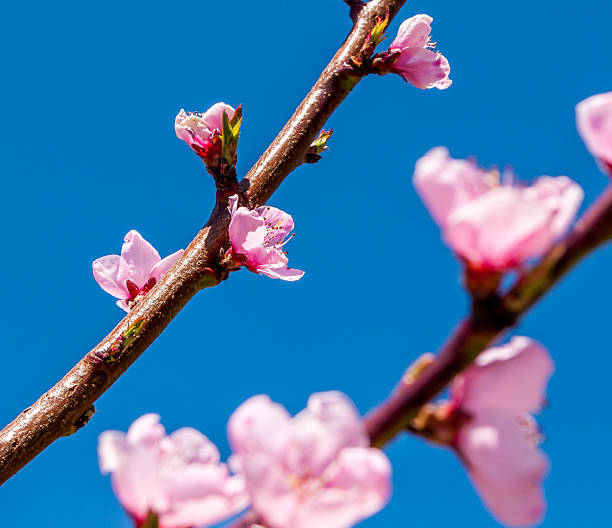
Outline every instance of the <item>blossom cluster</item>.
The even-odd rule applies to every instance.
[[[167,436],[158,415],[148,414],[135,421],[126,434],[107,430],[99,439],[100,470],[112,473],[113,488],[123,506],[138,525],[150,514],[157,516],[160,528],[185,528],[196,525],[208,526],[235,515],[249,504],[267,527],[275,528],[319,526],[325,528],[346,528],[379,511],[389,500],[391,492],[391,463],[381,450],[370,447],[364,423],[351,401],[343,393],[331,391],[313,394],[304,410],[292,418],[284,407],[264,395],[254,396],[242,404],[229,418],[227,432],[233,454],[228,461],[233,473],[220,461],[218,449],[203,435],[191,428],[182,428]],[[527,526],[539,521],[545,509],[542,482],[548,470],[548,460],[537,447],[541,437],[531,414],[539,409],[544,399],[546,383],[553,370],[553,363],[547,351],[539,344],[525,337],[515,337],[508,344],[488,349],[453,383],[450,401],[442,405],[445,424],[455,424],[446,443],[458,452],[483,500],[500,521],[510,526]]]
[[[198,431],[187,426],[168,435],[157,414],[146,414],[135,421],[126,432],[108,431],[100,435],[98,452],[101,471],[110,474],[116,496],[138,527],[152,517],[160,528],[186,528],[219,524],[251,506],[261,523],[271,528],[347,528],[381,510],[391,497],[391,462],[381,450],[371,447],[365,424],[351,400],[338,391],[311,394],[305,409],[292,417],[285,408],[265,395],[253,396],[236,409],[227,422],[227,437],[233,455],[224,463],[215,444]],[[528,337],[513,337],[508,343],[486,349],[452,382],[449,399],[424,408],[410,427],[425,437],[456,452],[485,505],[500,522],[509,526],[530,526],[540,521],[546,508],[542,486],[550,465],[539,446],[543,438],[533,415],[542,409],[547,382],[555,367],[546,348]],[[511,172],[483,169],[472,160],[454,159],[445,147],[435,147],[417,161],[412,182],[466,273],[466,284],[472,294],[495,294],[503,276],[545,256],[566,235],[584,199],[583,189],[567,176],[541,176],[531,184],[523,183]],[[218,267],[227,273],[242,268],[277,280],[298,281],[305,273],[289,267],[285,248],[295,225],[289,213],[267,205],[252,208],[247,197],[237,192],[223,196],[221,203],[227,209],[229,246],[220,255]],[[93,275],[102,289],[118,299],[116,305],[129,312],[183,256],[183,249],[164,258],[134,229],[126,234],[120,255],[108,255],[93,261]],[[388,50],[377,59],[381,73],[395,72],[418,88],[446,88],[451,85],[449,60],[435,50],[430,38],[432,18],[422,13],[404,21]],[[242,110],[219,102],[202,114],[180,111],[175,120],[175,133],[215,172],[221,164],[235,166],[235,150],[227,150],[228,134],[237,142]],[[577,105],[577,127],[587,146],[606,172],[612,175],[612,93],[593,96]],[[331,133],[315,153],[318,157]]]
[[[244,509],[250,503],[266,525],[275,528],[319,526],[325,528],[348,527],[380,510],[388,501],[391,491],[391,464],[382,451],[370,447],[364,425],[351,401],[342,393],[330,391],[311,395],[305,410],[292,418],[285,408],[262,395],[252,397],[235,410],[228,423],[228,435],[233,454],[229,462],[234,474],[221,462],[217,448],[203,435],[194,429],[182,428],[167,436],[156,414],[144,415],[133,423],[126,434],[118,431],[107,431],[100,435],[98,453],[102,472],[111,474],[113,488],[123,506],[139,527],[150,514],[156,517],[160,528],[187,528],[193,526],[208,526],[227,519]]]

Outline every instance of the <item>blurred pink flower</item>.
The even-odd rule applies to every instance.
[[[431,24],[433,18],[424,14],[420,14],[407,19],[401,24],[397,36],[390,46],[389,51],[396,51],[400,53],[393,66],[394,70],[408,82],[421,89],[433,88],[444,89],[449,87],[452,82],[449,78],[450,70],[449,62],[441,53],[433,51],[435,43],[431,43]]]
[[[211,144],[214,135],[221,135],[223,128],[223,114],[225,113],[230,120],[236,110],[226,103],[220,102],[214,105],[203,114],[199,113],[186,112],[183,108],[175,118],[175,131],[178,138],[186,142],[196,153],[202,157],[206,156],[207,151]]]
[[[121,255],[108,255],[95,260],[92,265],[94,278],[104,291],[119,299],[116,304],[127,312],[139,296],[146,294],[179,258],[183,252],[182,249],[168,256],[162,260],[156,250],[136,230],[131,230],[126,234],[122,248]]]
[[[314,393],[309,399],[307,408],[292,418],[284,408],[263,395],[250,398],[235,411],[228,422],[228,436],[234,454],[229,463],[243,473],[254,510],[273,528],[346,528],[379,511],[389,499],[391,488],[391,465],[382,451],[369,447],[369,440],[362,422],[351,401],[340,392]]]
[[[612,176],[612,92],[608,92],[589,97],[581,102],[576,106],[577,126],[579,132],[588,149],[594,157],[600,160],[604,166],[605,171]]]
[[[545,398],[546,384],[555,367],[548,353],[540,344],[525,337],[514,337],[507,345],[488,349],[477,358],[474,364],[455,379],[452,388],[451,407],[468,415],[469,419],[459,430],[456,441],[456,447],[469,472],[471,479],[483,500],[494,516],[502,523],[509,526],[531,526],[540,521],[546,508],[542,487],[542,483],[549,469],[548,459],[538,448],[540,437],[535,421],[530,414],[538,410]]]
[[[528,187],[500,185],[499,178],[493,173],[484,171],[471,162],[451,158],[446,148],[438,147],[430,151],[417,162],[414,175],[414,185],[434,218],[440,226],[446,243],[473,268],[481,269],[502,270],[518,266],[529,259],[539,257],[564,235],[574,218],[583,198],[584,194],[580,186],[565,176],[552,177],[544,176]]]
[[[232,253],[237,255],[245,261],[245,266],[252,271],[273,278],[289,281],[294,281],[303,277],[304,271],[287,267],[288,259],[281,248],[291,239],[287,237],[293,229],[294,225],[292,217],[283,211],[273,207],[262,206],[250,211],[247,207],[238,207],[238,195],[229,198],[229,207],[231,215],[231,221],[229,227],[229,235],[232,245]]]
[[[156,414],[147,414],[134,421],[126,434],[119,431],[106,431],[100,435],[98,449],[99,462],[102,473],[112,473],[111,480],[114,491],[122,505],[138,525],[152,512],[158,516],[160,528],[186,528],[196,526],[208,526],[225,520],[247,507],[248,500],[241,477],[230,475],[226,465],[219,462],[219,453],[215,445],[197,430],[186,427],[167,435]]]

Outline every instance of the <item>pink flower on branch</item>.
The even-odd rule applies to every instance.
[[[248,500],[241,477],[230,475],[226,465],[219,462],[219,453],[215,445],[197,430],[186,427],[167,435],[156,414],[147,414],[134,421],[126,434],[119,431],[106,431],[100,435],[98,449],[100,468],[103,473],[111,473],[111,480],[114,491],[122,505],[139,527],[151,513],[157,516],[160,528],[187,528],[195,526],[207,526],[221,522],[238,513],[247,506]]]
[[[538,411],[545,397],[545,389],[554,366],[548,352],[539,344],[525,337],[515,337],[508,344],[488,349],[479,356],[473,365],[455,379],[451,391],[450,413],[458,412],[467,416],[467,420],[457,433],[455,447],[465,463],[473,483],[488,508],[499,521],[508,526],[530,526],[540,521],[546,508],[541,484],[549,469],[548,458],[537,448],[541,438],[531,413]]]
[[[425,14],[418,14],[404,21],[401,25],[397,35],[389,48],[390,55],[396,57],[392,65],[392,70],[402,76],[404,80],[421,89],[435,88],[442,89],[448,88],[452,82],[449,78],[450,68],[448,60],[439,52],[434,51],[435,43],[430,42],[431,24],[433,18]]]
[[[579,103],[576,107],[577,127],[580,134],[588,149],[594,157],[601,161],[605,171],[608,175],[612,175],[612,92],[608,92],[590,97]]]
[[[206,158],[209,150],[220,138],[223,131],[223,114],[225,113],[229,119],[233,116],[235,109],[226,103],[220,102],[214,105],[204,113],[185,112],[183,108],[175,118],[175,131],[178,138],[184,140],[202,159]]]
[[[381,450],[369,447],[369,440],[362,422],[351,401],[340,392],[315,393],[309,398],[307,408],[292,418],[284,407],[271,401],[267,396],[261,395],[250,398],[235,411],[228,423],[228,436],[234,455],[230,461],[244,476],[253,508],[271,528],[346,528],[379,511],[388,501],[391,490],[391,465]]]
[[[122,248],[121,255],[108,255],[95,260],[92,265],[94,277],[102,289],[113,296],[119,299],[116,304],[127,312],[139,298],[147,293],[179,258],[183,252],[182,249],[170,255],[162,260],[158,252],[136,230],[132,230],[126,234]]]
[[[539,257],[564,235],[573,220],[582,201],[584,194],[580,186],[565,176],[552,177],[543,176],[530,186],[524,187],[501,184],[497,173],[484,171],[471,162],[450,158],[447,148],[440,147],[433,149],[417,162],[414,175],[414,185],[434,218],[441,227],[445,241],[472,269],[501,271],[518,266],[530,259]]]
[[[232,245],[231,254],[234,262],[245,266],[251,271],[273,278],[288,281],[300,280],[305,272],[287,267],[288,259],[282,248],[291,238],[287,238],[294,227],[292,216],[279,209],[268,206],[262,206],[252,210],[238,206],[238,194],[229,198],[229,207],[231,215],[231,221],[229,227],[229,237]]]

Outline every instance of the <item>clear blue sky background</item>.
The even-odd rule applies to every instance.
[[[394,35],[401,19],[424,11],[435,17],[433,37],[451,62],[454,84],[448,91],[418,91],[394,76],[366,78],[328,123],[335,131],[330,150],[318,166],[303,166],[290,176],[270,202],[294,215],[297,235],[288,248],[292,265],[307,270],[306,278],[292,285],[240,271],[223,285],[196,296],[156,342],[98,403],[95,418],[78,435],[58,441],[0,489],[3,525],[26,527],[129,527],[129,523],[96,465],[96,438],[106,428],[123,429],[144,412],[159,412],[169,431],[188,424],[208,434],[228,454],[224,424],[234,408],[251,395],[264,391],[296,413],[313,391],[339,389],[349,394],[364,413],[384,398],[409,363],[423,352],[436,350],[468,305],[458,282],[458,267],[412,188],[414,161],[433,145],[448,145],[457,157],[477,155],[483,164],[512,165],[524,180],[543,174],[566,174],[582,183],[589,204],[607,183],[574,131],[574,104],[587,96],[612,89],[610,4],[604,0],[580,2],[504,2],[410,1],[389,31]],[[115,325],[123,314],[92,279],[91,260],[118,251],[125,233],[135,227],[165,255],[187,245],[208,216],[215,194],[199,159],[174,135],[173,121],[178,109],[204,110],[217,100],[244,104],[245,116],[237,169],[244,175],[285,122],[350,29],[342,0],[188,2],[56,2],[4,0],[0,12],[2,60],[0,152],[3,283],[0,421],[5,424],[52,385]],[[539,419],[548,438],[544,446],[553,463],[545,488],[551,505],[544,527],[604,526],[609,518],[610,422],[608,418],[612,247],[589,258],[524,319],[517,331],[543,342],[553,354],[557,368],[549,388],[550,406]],[[454,522],[474,528],[494,526],[453,455],[405,435],[387,449],[394,466],[394,497],[387,508],[363,526],[445,526]]]

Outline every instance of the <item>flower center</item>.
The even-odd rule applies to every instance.
[[[302,501],[320,490],[324,487],[324,483],[322,479],[308,474],[301,476],[294,474],[288,476],[287,481],[289,488],[297,495],[299,500]]]
[[[275,223],[268,222],[267,218],[264,215],[263,218],[267,232],[264,238],[263,245],[266,247],[272,247],[278,249],[284,246],[295,235],[293,232],[289,238],[283,242],[278,240],[278,236],[279,232],[283,226],[283,221],[279,220]],[[268,206],[266,209],[267,210],[271,209]]]
[[[152,276],[145,284],[141,289],[132,281],[128,279],[126,281],[126,287],[130,296],[125,300],[128,304],[136,302],[139,298],[149,292],[156,283],[156,279]]]

